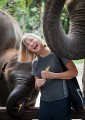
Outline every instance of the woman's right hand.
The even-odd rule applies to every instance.
[[[39,87],[41,87],[44,83],[45,85],[46,79],[36,79],[36,86]]]
[[[40,79],[37,77],[35,77],[35,88],[39,91],[41,86],[44,84],[45,84],[46,80],[47,79]]]
[[[39,88],[40,87],[45,84],[46,80],[47,79],[38,79],[36,80],[36,84]]]

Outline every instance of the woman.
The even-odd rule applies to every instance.
[[[39,120],[71,120],[71,105],[68,92],[67,86],[65,80],[68,80],[73,77],[77,76],[78,72],[76,67],[72,61],[64,58],[61,58],[63,62],[67,69],[67,71],[63,72],[63,70],[57,55],[56,55],[53,53],[51,51],[46,45],[47,44],[43,43],[41,38],[34,34],[30,33],[23,35],[23,37],[21,43],[20,51],[20,55],[21,55],[19,59],[23,62],[24,58],[27,59],[27,54],[31,56],[30,59],[31,61],[36,55],[36,57],[33,62],[33,68],[32,72],[35,77],[35,86],[37,90],[40,90],[41,94],[40,103]],[[49,70],[45,69],[49,66]]]

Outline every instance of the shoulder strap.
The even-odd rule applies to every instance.
[[[69,80],[73,81],[75,85],[76,84],[78,87],[79,88],[80,88],[76,77],[74,77],[68,80],[66,80],[67,85],[69,81],[70,82]],[[62,61],[62,60],[59,56],[58,58],[61,64],[63,71],[66,71],[67,69]]]
[[[63,71],[66,71],[67,69],[62,61],[62,60],[59,56],[58,58],[62,67]]]

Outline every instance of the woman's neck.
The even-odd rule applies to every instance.
[[[46,48],[44,48],[40,53],[39,55],[38,53],[39,56],[44,57],[51,53],[50,49]]]

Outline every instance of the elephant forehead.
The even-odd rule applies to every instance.
[[[34,79],[34,76],[30,73],[32,72],[26,71],[18,71],[12,70],[14,71],[10,72],[10,75],[9,73],[8,78],[13,80],[14,79],[18,79],[16,78],[20,79],[24,79],[27,80]]]
[[[30,62],[26,63],[22,63],[16,62],[14,66],[15,66],[15,69],[13,70],[20,72],[26,72],[24,73],[28,72],[31,72],[32,68],[32,63]]]

